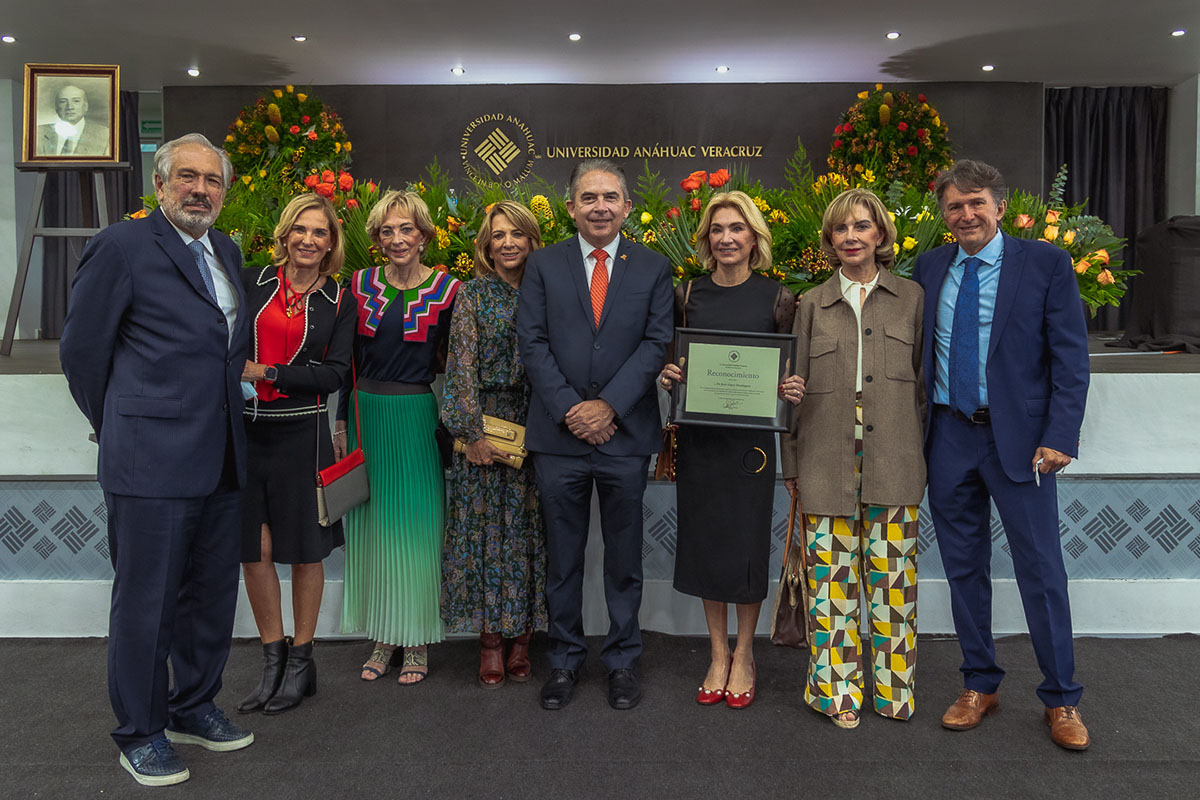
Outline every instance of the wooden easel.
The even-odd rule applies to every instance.
[[[105,171],[130,170],[129,162],[76,162],[59,164],[43,162],[17,162],[14,167],[23,172],[37,172],[35,188],[17,265],[16,277],[0,350],[0,356],[10,356],[15,336],[35,238],[74,237],[89,238],[109,225],[104,178]],[[38,222],[41,215],[48,174],[75,171],[79,177],[83,227],[73,228],[59,228],[39,227]],[[94,199],[99,220],[94,219],[92,207]],[[92,179],[89,191],[89,175]]]

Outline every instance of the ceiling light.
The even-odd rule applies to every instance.
[[[298,43],[304,42],[307,40],[307,36],[303,35],[293,35],[292,40]]]
[[[894,40],[900,38],[901,33],[897,31],[891,31],[886,34],[886,38],[890,40]]]
[[[461,75],[465,74],[465,69],[461,66],[456,66],[451,68],[451,72],[456,75]]]
[[[994,65],[984,65],[980,68],[986,72],[990,72],[994,70],[995,69]]]
[[[194,78],[200,76],[200,69],[193,67],[186,70],[188,75]]]
[[[0,41],[3,41],[5,43],[16,43],[16,38],[11,35],[4,35],[0,37]]]
[[[571,33],[568,37],[570,41],[576,42],[581,40],[582,36],[578,33]]]
[[[1172,37],[1180,37],[1186,34],[1186,29],[1178,29],[1171,32]],[[10,37],[5,37],[4,40],[7,41],[11,41]]]
[[[720,65],[715,68],[715,72],[723,74],[729,72],[730,67],[726,65]]]

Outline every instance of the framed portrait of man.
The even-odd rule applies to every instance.
[[[26,64],[24,86],[24,130],[22,156],[25,162],[115,162],[118,157],[119,65]]]

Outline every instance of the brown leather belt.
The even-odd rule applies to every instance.
[[[982,407],[969,416],[962,413],[962,412],[947,405],[937,404],[936,408],[948,413],[964,421],[979,425],[990,425],[990,412],[988,407]]]

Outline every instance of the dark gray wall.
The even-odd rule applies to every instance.
[[[353,141],[354,175],[394,187],[416,179],[434,156],[452,175],[466,179],[459,148],[465,129],[479,116],[496,113],[517,118],[533,133],[534,148],[533,174],[563,186],[576,157],[549,157],[547,148],[567,146],[629,146],[630,156],[621,160],[632,180],[642,172],[644,158],[632,156],[634,146],[697,146],[695,157],[651,159],[651,166],[673,185],[692,170],[735,166],[743,159],[703,156],[698,147],[708,145],[761,147],[762,157],[743,161],[767,187],[781,185],[784,166],[800,137],[818,174],[824,172],[834,126],[865,84],[806,84],[538,85],[417,86],[320,86],[307,88],[340,114]],[[887,89],[925,93],[947,126],[956,157],[980,158],[999,167],[1012,187],[1039,192],[1042,186],[1043,87],[1039,83],[970,83],[887,84]],[[165,87],[164,92],[164,128],[166,139],[197,130],[220,142],[242,106],[253,103],[266,87]],[[504,128],[516,138],[513,126]]]

